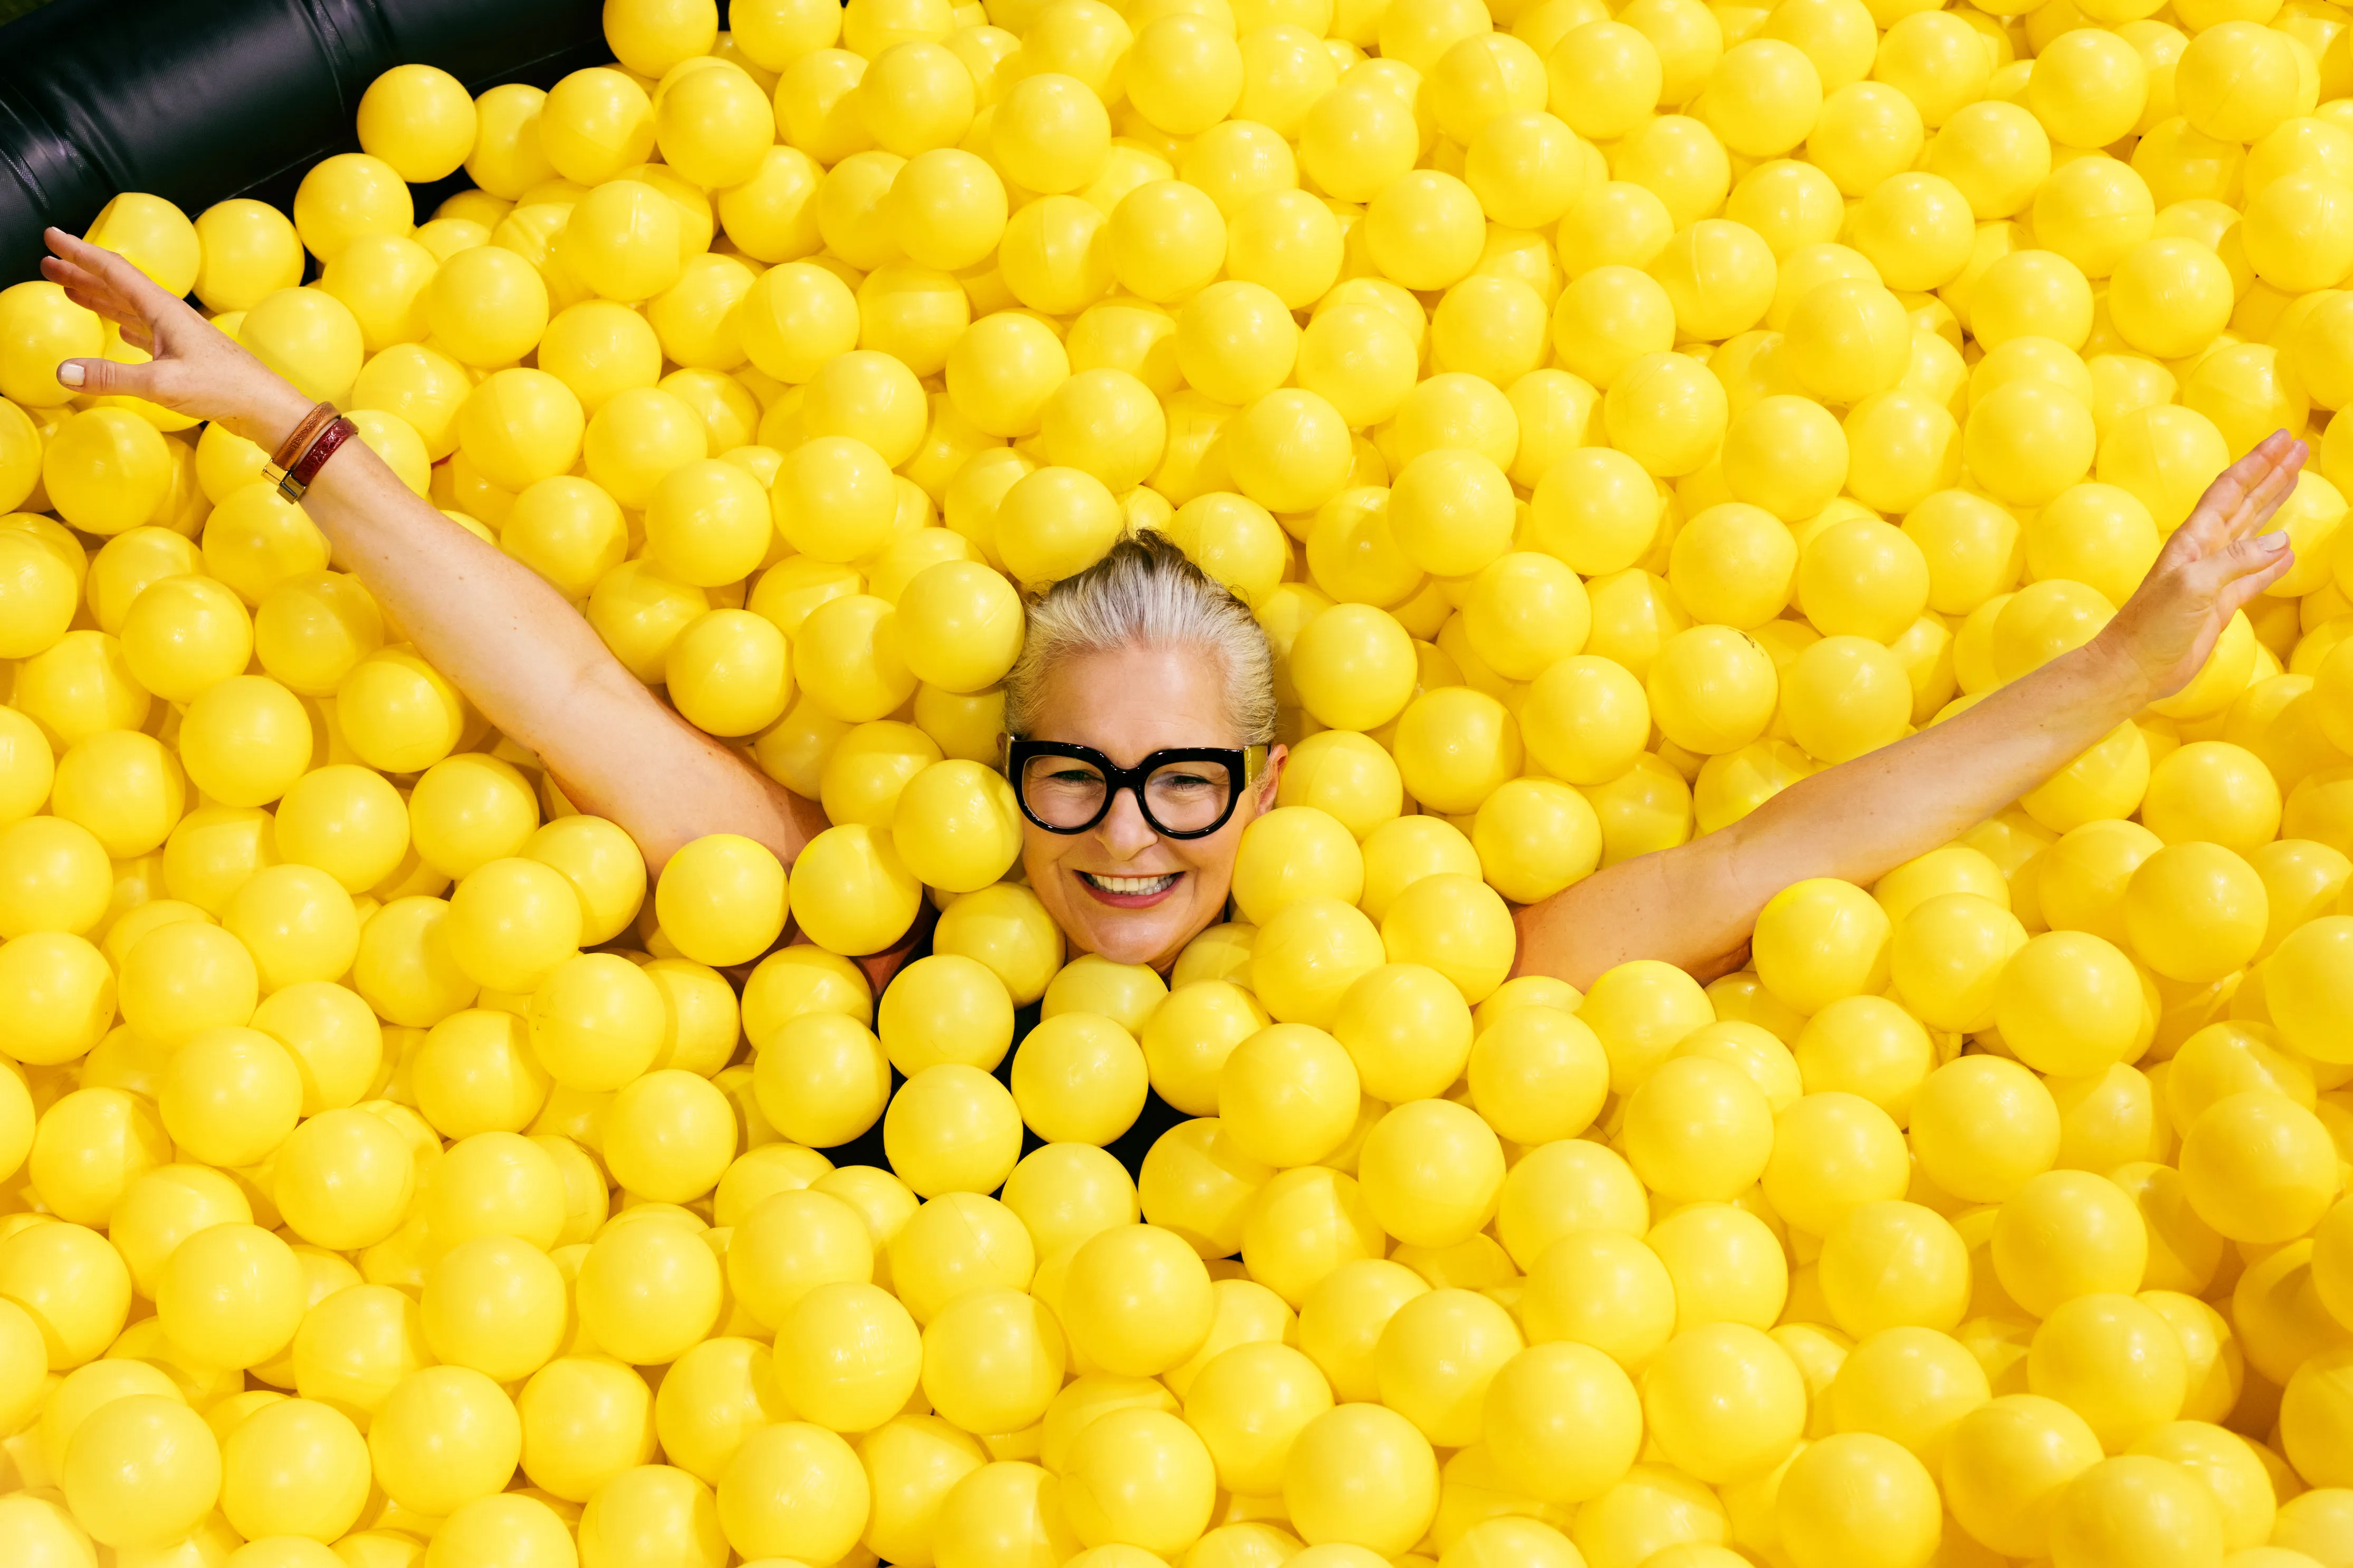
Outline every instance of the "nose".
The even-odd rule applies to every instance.
[[[1156,844],[1159,836],[1144,816],[1134,790],[1121,790],[1114,797],[1104,818],[1095,830],[1100,841],[1107,850],[1122,860],[1132,859]]]

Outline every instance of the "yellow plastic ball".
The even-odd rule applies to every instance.
[[[1379,1405],[1352,1403],[1319,1415],[1301,1430],[1284,1473],[1283,1498],[1293,1526],[1310,1544],[1344,1543],[1366,1547],[1385,1555],[1410,1549],[1435,1517],[1439,1498],[1439,1468],[1427,1439],[1402,1416]]]
[[[2101,1460],[2100,1442],[2081,1416],[2057,1401],[2035,1394],[2013,1392],[1966,1414],[1953,1427],[1946,1447],[1943,1476],[1947,1505],[1972,1538],[2005,1553],[2048,1552],[2052,1506],[2072,1481]]]
[[[983,1286],[949,1300],[925,1328],[923,1389],[936,1411],[965,1426],[1019,1426],[1035,1424],[1061,1384],[1066,1344],[1044,1303],[1018,1290]]]
[[[602,66],[570,73],[547,92],[539,118],[540,139],[557,175],[587,187],[615,179],[625,171],[643,163],[654,148],[656,130],[651,104],[643,88],[622,70]]]
[[[2309,1229],[2337,1194],[2340,1175],[2326,1157],[2329,1145],[2314,1141],[2322,1125],[2313,1113],[2284,1096],[2261,1089],[2229,1096],[2206,1109],[2184,1133],[2180,1159],[2184,1188],[2200,1218],[2229,1238],[2252,1242],[2291,1239]]]
[[[408,184],[429,184],[452,174],[474,149],[478,121],[474,102],[458,79],[435,67],[414,64],[396,66],[378,76],[361,98],[357,117],[362,151],[386,163]]]
[[[29,1317],[46,1351],[47,1367],[62,1373],[96,1358],[121,1331],[131,1302],[132,1279],[121,1255],[98,1233],[70,1222],[24,1228],[0,1242],[0,1293]]]
[[[1518,1143],[1539,1143],[1574,1135],[1589,1126],[1608,1093],[1609,1059],[1590,1027],[1557,1008],[1531,1005],[1495,1018],[1481,1030],[1471,1049],[1468,1068],[1472,1104],[1498,1132]]]
[[[771,947],[784,926],[788,885],[784,868],[764,847],[735,835],[712,835],[696,840],[678,851],[663,868],[656,887],[656,910],[663,930],[682,953],[700,962],[722,966],[748,962]]]
[[[306,1306],[301,1267],[291,1249],[277,1237],[254,1226],[223,1225],[195,1233],[173,1252],[157,1284],[156,1312],[172,1342],[205,1365],[248,1369],[274,1358],[289,1345]]]
[[[677,1224],[646,1223],[608,1229],[597,1237],[581,1261],[575,1292],[581,1327],[597,1346],[635,1364],[667,1364],[708,1335],[715,1324],[723,1294],[722,1265],[698,1233]]]
[[[1405,1302],[1382,1330],[1372,1358],[1383,1405],[1409,1419],[1431,1441],[1459,1447],[1478,1436],[1483,1395],[1501,1367],[1525,1348],[1514,1321],[1497,1304],[1472,1291],[1440,1288]]]
[[[176,1048],[207,1028],[242,1026],[253,1015],[259,995],[259,973],[250,954],[232,934],[208,923],[186,921],[153,928],[130,947],[117,982],[124,1020],[156,1042]]]
[[[1729,1200],[1752,1184],[1764,1171],[1772,1142],[1771,1105],[1746,1075],[1723,1064],[1694,1057],[1664,1062],[1627,1100],[1626,1145],[1629,1161],[1650,1189],[1684,1201]]]
[[[510,858],[491,861],[468,873],[450,897],[451,938],[461,969],[489,990],[534,993],[577,952],[581,939],[581,905],[569,881],[558,871],[533,859]]]
[[[1827,1437],[1805,1447],[1780,1479],[1774,1511],[1783,1547],[1799,1568],[1828,1568],[1840,1563],[1884,1568],[1926,1562],[1936,1550],[1942,1520],[1936,1486],[1926,1467],[1902,1446],[1874,1433],[1847,1432]]]
[[[2093,1568],[2128,1562],[2167,1565],[2202,1561],[2222,1552],[2222,1512],[2208,1485],[2190,1469],[2151,1456],[2134,1454],[2105,1459],[2087,1469],[2063,1493],[2052,1509],[2050,1531],[2052,1561]]]
[[[1174,1233],[1152,1225],[1115,1226],[1083,1242],[1073,1255],[1062,1287],[1061,1308],[1076,1352],[1090,1363],[1122,1376],[1147,1377],[1183,1363],[1199,1349],[1214,1321],[1214,1301],[1208,1275],[1193,1248]]]
[[[1677,1334],[1644,1371],[1643,1401],[1647,1429],[1671,1460],[1687,1473],[1722,1484],[1752,1479],[1771,1469],[1788,1454],[1803,1432],[1805,1404],[1803,1378],[1787,1352],[1760,1331],[1739,1324],[1719,1323]]]
[[[593,1092],[607,1092],[628,1084],[648,1069],[659,1054],[669,1021],[658,986],[636,965],[608,954],[565,954],[533,990],[528,1015],[533,1054],[554,1080],[567,1087]]]
[[[76,394],[58,382],[54,372],[64,358],[100,358],[105,341],[102,321],[96,314],[69,300],[60,286],[42,279],[17,284],[0,294],[0,322],[5,322],[11,349],[0,372],[0,393],[25,407],[55,408],[70,401]],[[297,247],[295,270],[299,279],[300,252]]]
[[[519,492],[542,480],[565,472],[580,458],[586,421],[578,398],[560,381],[545,372],[518,367],[497,370],[476,385],[460,407],[457,419],[460,451],[487,480],[501,487]]]
[[[1110,1412],[1092,1426],[1063,1476],[1063,1499],[1071,1526],[1081,1541],[1101,1547],[1122,1545],[1161,1554],[1178,1553],[1200,1536],[1210,1521],[1217,1470],[1205,1444],[1190,1426],[1165,1411],[1132,1407]]]
[[[339,1250],[356,1250],[383,1240],[397,1228],[415,1189],[416,1175],[410,1152],[396,1130],[367,1110],[329,1110],[304,1121],[278,1147],[274,1167],[278,1174],[276,1200],[290,1227],[309,1243]]]
[[[2109,276],[2124,255],[2152,233],[2154,202],[2147,184],[2134,169],[2105,154],[2094,153],[2058,164],[2037,190],[2031,211],[2035,237],[2043,247],[2063,255],[2092,279]]]
[[[1611,445],[1631,456],[1650,473],[1660,478],[1678,478],[1702,467],[1725,435],[1729,409],[1722,385],[1698,362],[1680,353],[1648,353],[1628,364],[1611,383],[1603,403],[1604,424]]]
[[[1277,592],[1290,555],[1288,541],[1270,513],[1256,501],[1227,491],[1195,497],[1168,519],[1164,530],[1193,563],[1250,606],[1263,609]],[[1084,534],[1087,551],[1096,551],[1097,529],[1091,524]],[[1071,553],[1073,570],[1099,556]],[[1058,535],[1071,532],[1070,521],[1061,521],[1053,529]],[[1000,537],[1004,550],[1020,549],[1014,540]],[[1007,555],[1008,568],[1020,574],[1014,553]],[[1035,480],[1057,470],[1041,470]]]
[[[941,1063],[922,1070],[893,1097],[884,1118],[884,1138],[892,1166],[918,1195],[932,1196],[952,1192],[988,1193],[998,1187],[1019,1157],[1020,1115],[1010,1092],[981,1070],[957,1063]]]
[[[1018,595],[1001,575],[974,562],[944,561],[915,574],[900,596],[902,654],[916,679],[952,692],[975,692],[1001,681],[1018,655],[1022,638],[1022,618]]]
[[[1468,687],[1442,687],[1414,699],[1396,723],[1393,746],[1408,792],[1423,804],[1454,815],[1475,812],[1489,795],[1520,772],[1525,752],[1517,726],[1507,709],[1494,698]]]
[[[208,1163],[231,1169],[259,1163],[291,1132],[302,1101],[301,1079],[291,1055],[270,1037],[248,1027],[204,1029],[174,1051],[158,1089],[158,1107],[176,1142]]]
[[[822,946],[838,952],[860,953],[881,951],[905,931],[915,917],[922,887],[898,855],[886,833],[855,824],[828,829],[807,846],[794,866],[791,911],[795,921]]]
[[[2181,113],[2200,133],[2242,144],[2259,141],[2294,110],[2297,64],[2284,35],[2249,21],[2232,20],[2198,32],[2176,66],[2174,94]]]
[[[989,148],[1009,179],[1025,189],[1045,195],[1078,190],[1093,179],[1110,154],[1111,125],[1103,103],[1082,81],[1059,72],[1048,71],[1019,80],[995,107]]]
[[[1366,1136],[1358,1155],[1358,1174],[1366,1197],[1385,1232],[1414,1247],[1446,1247],[1470,1239],[1491,1217],[1504,1182],[1503,1152],[1494,1133],[1472,1111],[1444,1100],[1409,1100],[1378,1120]]]
[[[548,331],[548,285],[523,258],[501,247],[477,246],[448,258],[426,286],[426,322],[439,348],[465,363],[486,370],[514,363]],[[576,326],[608,320],[594,311],[574,319]],[[551,346],[563,363],[564,335]]]
[[[69,417],[51,436],[41,452],[41,481],[56,510],[69,523],[85,532],[111,536],[152,520],[171,485],[171,450],[152,424],[123,409],[90,408]]]
[[[334,154],[313,166],[304,176],[296,193],[292,217],[304,247],[322,262],[332,261],[352,239],[365,234],[407,235],[415,226],[412,201],[399,171],[384,159],[362,153]]]
[[[104,1405],[80,1424],[65,1453],[59,1478],[67,1504],[101,1543],[122,1550],[163,1546],[191,1532],[211,1509],[221,1487],[220,1447],[200,1415],[183,1402],[156,1395],[133,1395]]]
[[[767,95],[747,73],[738,69],[697,69],[677,76],[657,91],[654,105],[656,142],[666,164],[694,184],[710,190],[740,185],[758,174],[776,139],[775,115]]]
[[[2163,1317],[2139,1300],[2115,1293],[2081,1296],[2058,1306],[2034,1333],[2026,1363],[2031,1391],[2069,1406],[2089,1425],[2105,1448],[2119,1450],[2175,1416],[2186,1393],[2187,1374],[2180,1342]]]
[[[2147,1258],[2147,1234],[2128,1196],[2110,1182],[2084,1172],[2053,1171],[2028,1180],[2003,1205],[1993,1230],[1990,1258],[2006,1292],[2029,1310],[2045,1318],[2062,1302],[2095,1292],[2129,1292],[2140,1284]]]
[[[2003,970],[1997,994],[1996,1017],[2004,1040],[2021,1061],[2042,1071],[2075,1075],[2094,1071],[2128,1055],[2140,1029],[2142,1008],[2139,982],[2129,961],[2111,944],[2084,931],[2052,931],[2030,940]]]
[[[749,610],[713,609],[691,620],[671,646],[663,666],[667,689],[680,713],[699,728],[717,736],[743,736],[764,731],[784,714],[792,696],[788,643],[772,623]]]
[[[427,1268],[420,1304],[424,1331],[436,1357],[447,1364],[470,1367],[502,1382],[517,1382],[534,1373],[554,1354],[565,1332],[565,1283],[556,1266],[536,1248],[509,1237],[475,1237],[442,1254]]]
[[[1266,1164],[1283,1167],[1314,1163],[1339,1147],[1356,1123],[1360,1085],[1354,1063],[1336,1040],[1320,1027],[1287,1022],[1263,1029],[1236,1046],[1218,1075],[1218,1113],[1244,1152]],[[1324,900],[1305,900],[1284,912],[1295,919],[1319,910]]]
[[[997,515],[995,544],[1009,574],[1024,586],[1036,587],[1073,575],[1102,558],[1117,541],[1123,523],[1117,501],[1097,478],[1076,468],[1043,468],[1017,480],[1006,493]]]
[[[1110,1020],[1094,1015],[1074,1013],[1041,1022],[1024,1040],[1011,1069],[1011,1091],[1024,1123],[1047,1142],[1106,1145],[1124,1134],[1143,1109],[1149,1085],[1145,1056],[1126,1031]]]
[[[1482,1440],[1506,1476],[1530,1495],[1554,1503],[1590,1500],[1623,1478],[1637,1458],[1641,1430],[1641,1408],[1633,1384],[1617,1363],[1588,1343],[1569,1340],[1535,1344],[1505,1363],[1490,1384]]]
[[[194,226],[202,258],[194,277],[193,290],[207,308],[216,312],[248,310],[278,289],[296,286],[302,277],[302,247],[292,224],[278,209],[249,199],[238,198],[213,205],[195,219]]]
[[[734,1115],[722,1091],[699,1074],[671,1067],[648,1074],[617,1091],[606,1111],[602,1153],[616,1180],[628,1191],[657,1202],[686,1203],[708,1194],[734,1156],[738,1136]]]

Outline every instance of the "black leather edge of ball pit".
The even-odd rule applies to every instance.
[[[353,121],[360,97],[377,74],[397,63],[422,62],[448,69],[475,92],[513,79],[546,86],[568,71],[608,60],[598,0],[55,0],[0,30],[0,285],[37,277],[45,226],[81,232],[118,191],[142,191],[169,198],[193,217],[216,202],[244,195],[288,208],[301,174],[323,156],[357,150]],[[461,173],[417,192],[420,218],[467,181]]]

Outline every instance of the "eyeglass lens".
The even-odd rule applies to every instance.
[[[1198,759],[1163,763],[1146,777],[1142,792],[1144,816],[1157,829],[1176,833],[1197,832],[1215,825],[1227,811],[1237,786],[1229,770],[1224,763]],[[1019,782],[1023,801],[1037,818],[1052,827],[1078,830],[1091,826],[1105,814],[1108,784],[1100,769],[1082,758],[1045,753],[1026,759]]]

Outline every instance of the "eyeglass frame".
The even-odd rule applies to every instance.
[[[1123,768],[1098,749],[1074,743],[1048,742],[1011,736],[1006,737],[1004,772],[1024,818],[1042,830],[1067,837],[1092,831],[1107,817],[1120,793],[1132,793],[1145,823],[1160,836],[1181,842],[1210,837],[1227,826],[1243,795],[1257,780],[1270,749],[1262,743],[1239,748],[1165,748],[1149,753],[1132,768]],[[1224,764],[1237,784],[1217,820],[1204,828],[1179,831],[1165,827],[1154,817],[1143,788],[1152,773],[1163,766],[1182,762],[1213,762]],[[1022,787],[1020,773],[1029,761],[1039,756],[1064,756],[1085,763],[1098,769],[1107,784],[1101,808],[1093,818],[1078,826],[1060,826],[1043,820],[1031,809]]]

